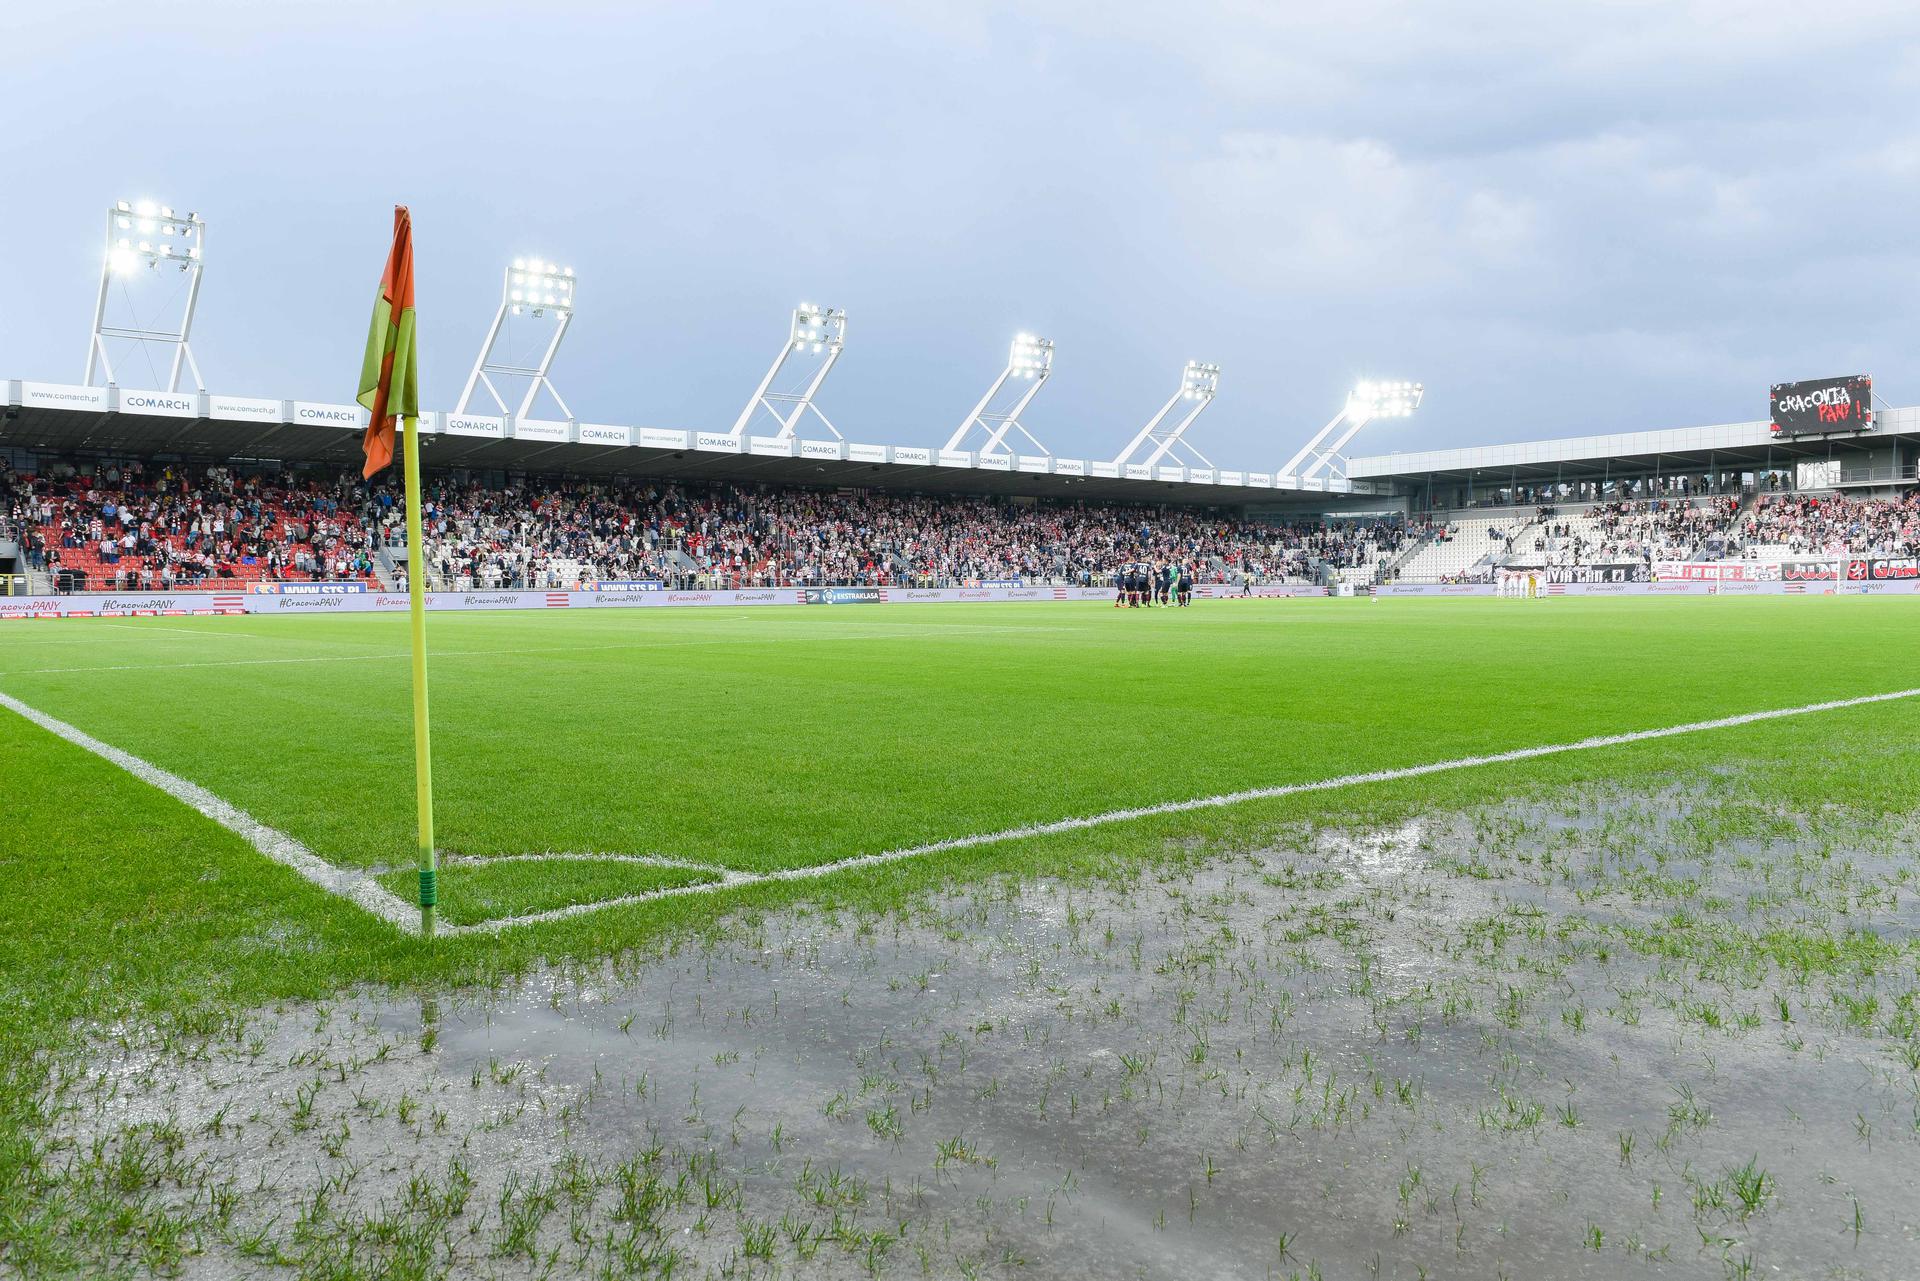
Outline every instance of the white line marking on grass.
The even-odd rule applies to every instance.
[[[720,881],[664,888],[466,925],[440,925],[440,934],[494,933],[507,928],[553,922],[605,909],[762,884],[810,880],[940,853],[1086,829],[1128,821],[1357,786],[1655,740],[1812,714],[1920,697],[1920,687],[1755,712],[1525,748],[1117,810],[960,837],[771,872],[745,872],[653,855],[530,854],[487,857],[447,856],[451,866],[508,861],[602,861],[685,868],[720,873]],[[199,786],[88,735],[0,691],[0,704],[60,737],[99,755],[245,837],[263,854],[408,933],[417,933],[417,910],[363,874],[329,864],[293,838],[267,826]]]
[[[0,671],[0,676],[19,676],[236,667],[403,659],[409,657],[409,651],[344,655],[334,654],[296,657],[192,661],[145,664],[93,665]],[[430,649],[430,660],[618,651],[765,643],[767,637],[756,635],[658,641],[638,641],[585,645],[536,647],[478,650]],[[900,640],[900,632],[808,635],[784,639],[813,643],[832,641]],[[1073,629],[956,625],[940,625],[945,633],[965,628],[965,634],[1052,631],[1069,631]]]
[[[319,857],[293,837],[270,827],[202,787],[99,740],[0,691],[0,704],[62,739],[99,756],[184,803],[216,823],[242,836],[267,858],[289,868],[322,889],[350,901],[375,916],[404,929],[417,929],[417,909],[365,876],[337,866]]]
[[[164,632],[188,636],[198,639],[215,636],[225,639],[242,638],[269,639],[256,633],[231,631],[217,626],[199,630],[165,625],[151,625],[103,620],[98,620],[98,625],[147,632]]]
[[[739,873],[728,883],[673,887],[459,927],[458,932],[484,932],[563,919],[606,908],[763,883],[810,880],[843,872],[880,866],[933,854],[1068,832],[1139,819],[1223,807],[1247,802],[1425,776],[1432,774],[1659,739],[1920,696],[1917,688],[1735,715],[1649,730],[1635,731],[1398,768],[1343,775],[1316,781],[1244,790],[1226,794],[1118,810],[961,837],[767,873]]]
[[[611,863],[692,871],[710,875],[718,881],[730,883],[752,875],[719,865],[659,855],[548,852],[498,855],[472,855],[452,854],[442,855],[441,866],[485,866],[508,863],[549,863],[554,862]]]
[[[407,651],[358,655],[329,655],[281,658],[218,660],[149,664],[98,665],[13,670],[0,675],[11,676],[171,670],[333,662],[350,662],[380,659],[389,660],[410,657]]]

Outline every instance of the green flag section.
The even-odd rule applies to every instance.
[[[363,477],[369,478],[393,462],[397,418],[418,418],[417,361],[415,342],[414,277],[410,216],[407,207],[395,206],[393,244],[381,282],[367,338],[357,399],[372,414],[363,444],[365,459]]]

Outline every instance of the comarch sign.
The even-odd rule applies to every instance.
[[[296,424],[361,428],[366,425],[366,412],[359,406],[296,401],[293,405],[293,419]]]
[[[188,394],[130,390],[121,392],[119,406],[121,412],[131,414],[185,418],[199,418],[197,397]]]
[[[482,437],[500,439],[506,436],[505,418],[492,416],[446,414],[442,416],[441,429],[444,434]]]

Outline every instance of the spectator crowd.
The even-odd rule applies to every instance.
[[[1661,560],[1718,559],[1725,549],[1725,530],[1738,511],[1739,501],[1736,497],[1716,497],[1696,502],[1662,499],[1597,503],[1578,515],[1562,516],[1556,507],[1542,508],[1529,562],[1552,565],[1647,564]]]
[[[1459,524],[1388,520],[1278,522],[1250,520],[1207,509],[636,480],[586,481],[518,479],[495,483],[430,475],[422,507],[431,587],[568,589],[606,581],[654,581],[674,587],[852,584],[937,586],[990,582],[1105,584],[1123,567],[1140,564],[1188,566],[1201,582],[1252,583],[1319,580],[1334,574],[1367,579],[1416,542],[1440,547],[1462,536]],[[85,464],[57,460],[28,475],[0,465],[0,540],[18,543],[26,567],[52,575],[59,590],[226,587],[252,580],[371,578],[383,547],[403,566],[404,522],[397,477],[366,485],[354,474],[130,461]],[[1889,501],[1766,491],[1743,514],[1739,498],[1615,500],[1568,512],[1543,504],[1533,519],[1485,523],[1493,564],[1576,565],[1821,554],[1920,555],[1920,494]]]
[[[1903,557],[1920,555],[1920,493],[1910,493],[1897,500],[1853,500],[1837,495],[1775,495],[1761,498],[1734,531],[1730,554],[1753,559],[1765,552],[1799,555],[1842,554]]]
[[[1333,525],[1248,521],[1204,510],[730,485],[691,486],[658,481],[522,483],[499,488],[444,479],[431,483],[422,503],[428,565],[437,584],[447,586],[564,588],[595,581],[655,580],[675,587],[846,584],[950,585],[977,582],[1104,584],[1120,565],[1174,563],[1197,567],[1204,581],[1259,582],[1309,579],[1321,562],[1331,568],[1358,564],[1399,547],[1409,532],[1396,521]],[[398,496],[384,489],[374,496],[377,536],[391,542],[402,538]]]
[[[71,463],[55,463],[36,476],[0,469],[0,522],[19,545],[27,568],[49,574],[64,589],[134,590],[227,585],[255,580],[293,578],[344,580],[372,575],[368,536],[351,504],[352,486],[345,478],[323,481],[307,475],[235,474],[231,469],[127,461],[84,472]]]
[[[677,587],[855,584],[949,585],[982,582],[1105,584],[1121,566],[1140,563],[1189,565],[1203,582],[1296,582],[1343,570],[1363,573],[1427,531],[1398,521],[1286,522],[1248,520],[1205,509],[634,480],[596,482],[520,479],[497,483],[430,474],[421,505],[430,587],[565,589],[605,581],[655,581]],[[43,464],[37,475],[0,471],[0,519],[15,531],[29,568],[55,575],[61,589],[165,589],[281,579],[350,579],[374,576],[382,548],[403,566],[404,518],[398,479],[390,473],[368,487],[354,474],[128,462]]]

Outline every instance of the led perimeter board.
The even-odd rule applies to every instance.
[[[1788,436],[1845,432],[1864,432],[1872,429],[1871,376],[1864,374],[1777,384],[1770,390],[1770,413],[1773,435]]]

